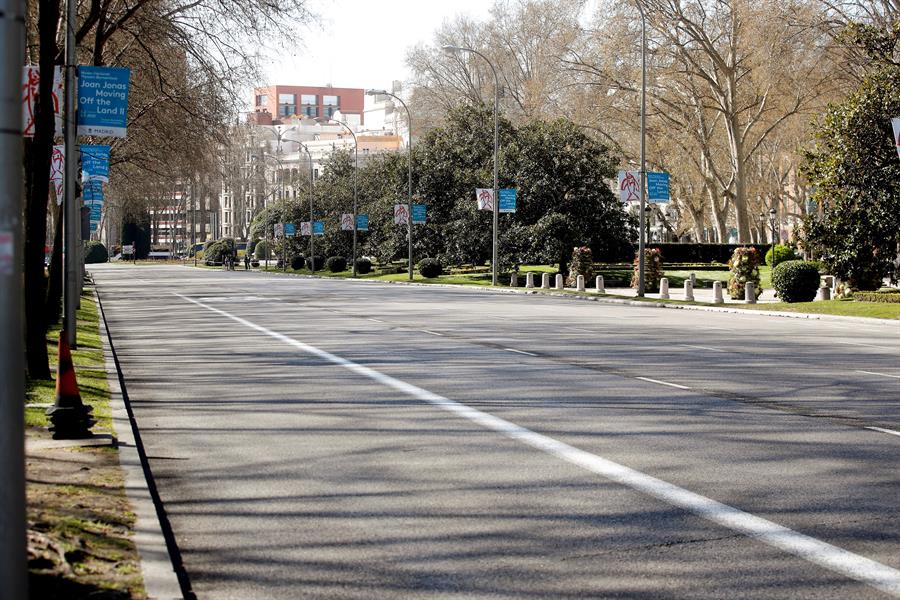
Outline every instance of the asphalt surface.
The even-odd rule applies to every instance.
[[[900,594],[900,324],[817,320],[625,306],[464,288],[408,286],[160,266],[91,265],[147,454],[192,587],[198,598],[874,598]]]

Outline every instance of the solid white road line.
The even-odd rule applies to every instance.
[[[848,345],[874,348],[883,350],[888,349],[887,347],[870,344],[854,342],[840,341],[835,342],[835,343],[844,345]]]
[[[304,343],[178,293],[174,295],[300,350],[417,399],[429,403],[505,436],[542,451],[589,471],[672,505],[680,507],[713,522],[845,576],[862,582],[887,593],[900,596],[900,571],[773,522],[711,499],[520,426],[485,412],[481,411]]]
[[[538,355],[530,352],[515,349],[511,348],[504,348],[505,351],[531,356],[536,356]]]
[[[689,387],[673,383],[667,382],[639,376],[635,378],[644,381],[662,385],[684,390],[690,390]]]
[[[682,347],[695,349],[711,351],[715,352],[726,353],[727,351],[715,348],[703,346],[695,345],[681,344]]]
[[[876,427],[866,427],[866,429],[870,430],[884,433],[897,436],[900,436],[900,431],[896,431],[894,430]]]
[[[862,370],[858,370],[855,372],[866,374],[873,375],[890,378],[900,379],[900,376],[896,375],[887,374]]]

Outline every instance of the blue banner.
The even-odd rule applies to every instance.
[[[95,202],[89,205],[90,211],[90,218],[91,222],[95,222],[99,223],[102,218],[102,204]]]
[[[109,169],[110,149],[110,145],[81,145],[82,181],[100,181],[106,183],[109,181]]]
[[[315,221],[313,224],[313,234],[320,236],[324,235],[324,229],[325,229],[323,221]]]
[[[104,201],[104,196],[101,182],[97,181],[90,181],[83,184],[82,195],[85,206],[95,202],[102,205]]]
[[[285,237],[295,237],[296,233],[296,227],[294,223],[285,223],[283,230]]]
[[[419,224],[426,224],[427,218],[427,208],[425,204],[412,204],[412,224],[416,225]]]
[[[126,137],[130,69],[116,67],[78,66],[78,96],[77,135],[96,136]]]
[[[670,202],[669,183],[669,173],[663,172],[647,172],[647,200],[651,202]]]
[[[499,189],[498,191],[499,201],[498,212],[503,213],[516,213],[516,199],[517,201],[516,189],[509,188],[511,189]]]
[[[369,219],[367,214],[357,214],[357,231],[368,231]]]

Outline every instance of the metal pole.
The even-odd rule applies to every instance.
[[[27,598],[25,463],[24,402],[24,342],[22,292],[22,258],[23,239],[21,215],[23,211],[22,188],[22,131],[20,86],[22,66],[24,62],[24,36],[25,2],[21,0],[0,0],[0,80],[5,83],[0,91],[0,370],[5,382],[0,388],[0,503],[0,598]]]
[[[353,236],[352,265],[352,277],[357,277],[357,222],[358,200],[358,191],[357,187],[358,177],[358,142],[355,135],[351,130],[354,139],[355,151],[354,187],[353,210]]]
[[[408,151],[408,203],[408,258],[409,262],[408,269],[408,277],[411,282],[413,279],[413,238],[412,207],[413,203],[412,180],[412,157],[411,153],[412,145],[412,132],[410,111],[404,101],[398,95],[381,90],[375,91],[391,97],[399,101],[404,108],[407,115],[407,120],[409,132]],[[495,172],[495,188],[496,186],[496,170]],[[495,137],[495,152],[496,150],[496,135]],[[495,120],[495,130],[496,128],[496,118]]]
[[[646,16],[640,0],[636,3],[640,12],[641,20],[641,65],[642,73],[640,119],[640,196],[639,253],[638,262],[639,268],[638,279],[637,296],[641,297],[645,296],[645,245],[644,234],[646,217],[645,213],[646,199],[646,158],[645,154],[646,124]]]
[[[193,254],[194,266],[197,267],[196,242],[196,206],[194,194],[195,190],[192,179],[191,188],[191,206],[192,220],[191,243],[191,253]]]
[[[314,248],[313,222],[313,195],[314,173],[313,163],[311,154],[305,144],[299,144],[306,151],[310,165],[309,205],[310,213],[310,238],[309,242],[310,254],[310,269],[313,274],[315,273]]]
[[[77,79],[76,72],[76,45],[75,40],[76,0],[67,0],[65,59],[65,130],[64,217],[64,312],[63,327],[66,331],[69,344],[72,349],[77,347],[76,318],[78,281],[77,252],[80,223],[80,206],[75,192],[77,164],[76,147],[76,120],[75,116]]]

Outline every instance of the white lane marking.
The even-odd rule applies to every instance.
[[[874,348],[884,350],[889,348],[881,346],[871,344],[852,342],[842,341],[838,341],[834,343],[845,345],[849,345]]]
[[[690,390],[689,387],[673,383],[657,380],[645,377],[639,377],[641,376],[635,378],[637,379],[670,387],[686,390]]]
[[[574,327],[568,327],[567,330],[569,331],[573,331],[591,333],[596,333],[595,331],[587,329]]]
[[[873,375],[890,378],[900,379],[900,376],[876,372],[867,371],[863,370],[858,370],[855,372],[866,374]]]
[[[687,348],[697,349],[723,353],[727,353],[727,351],[711,347],[701,346],[697,345],[681,344],[680,346]]]
[[[875,427],[866,427],[866,429],[870,430],[884,433],[897,436],[900,436],[900,431],[897,431],[883,428]]]
[[[773,522],[695,493],[675,485],[577,448],[482,411],[478,410],[289,337],[177,293],[172,294],[305,352],[417,399],[429,403],[498,433],[625,486],[696,514],[713,522],[845,576],[859,581],[885,592],[900,596],[900,571]]]
[[[529,352],[515,349],[511,348],[504,348],[505,352],[506,351],[535,357],[539,355]]]
[[[380,323],[384,323],[384,321],[378,319],[372,318],[368,318],[369,321]]]
[[[439,336],[443,337],[444,334],[428,330],[426,330],[422,329],[424,330],[420,330],[421,332],[435,336]]]

